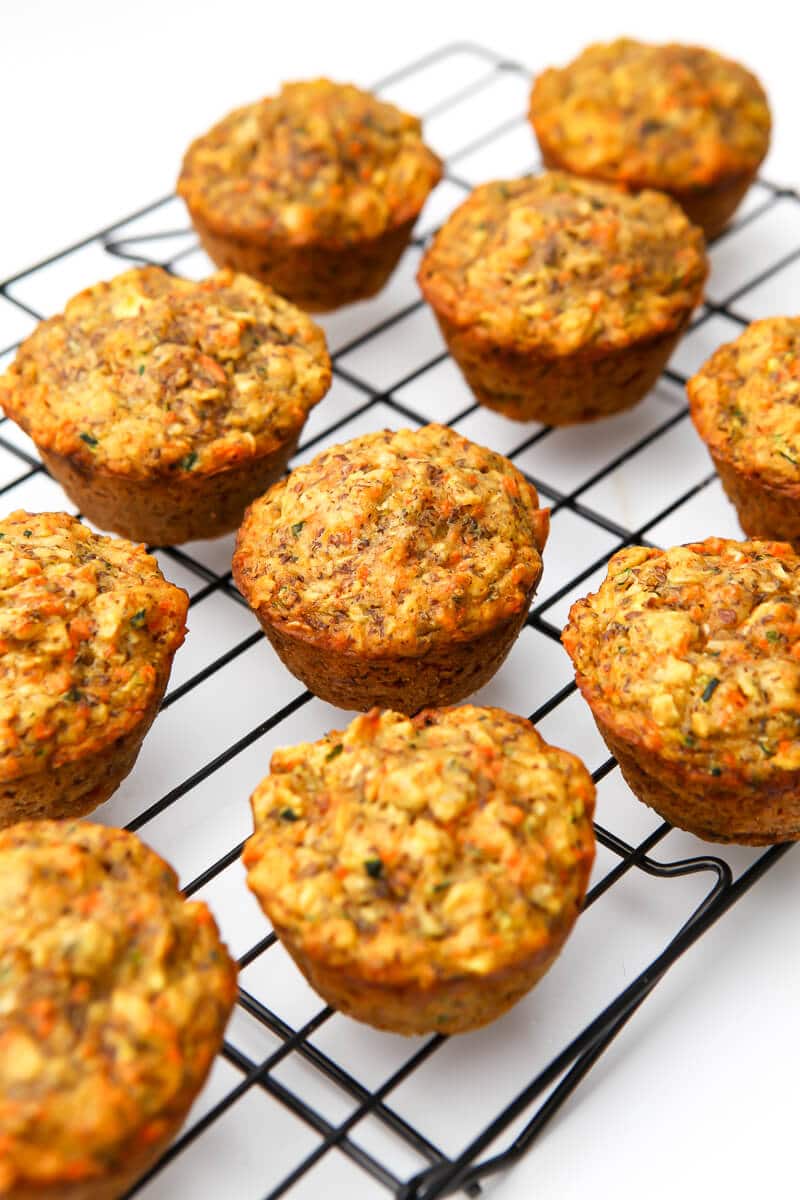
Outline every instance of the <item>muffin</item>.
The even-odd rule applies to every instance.
[[[632,197],[616,187],[551,172],[532,178],[494,182],[478,186],[438,232],[421,263],[417,281],[432,307],[451,353],[478,401],[514,419],[565,425],[605,416],[637,403],[655,382],[701,295],[708,269],[702,234],[666,196],[646,191]]]
[[[0,630],[0,829],[27,818],[76,816],[89,812],[109,797],[132,769],[145,735],[155,716],[167,683],[174,654],[184,638],[188,596],[163,578],[156,561],[141,546],[95,534],[73,518],[62,513],[29,514],[18,510],[0,521],[0,577],[3,585]]]
[[[574,603],[562,640],[575,665],[578,686],[590,706],[599,729],[634,793],[670,822],[709,840],[757,845],[800,838],[800,620],[800,559],[785,542],[713,539],[665,550],[632,546],[613,555],[600,591]]]
[[[710,239],[722,230],[751,184],[769,146],[771,121],[767,98],[758,80],[741,65],[703,48],[677,44],[649,45],[625,37],[612,43],[591,45],[565,68],[547,70],[535,80],[530,103],[530,118],[546,165],[589,178],[624,184],[634,189],[653,188],[669,193]]]
[[[183,1122],[219,1048],[236,993],[236,972],[205,904],[183,900],[172,868],[129,832],[81,822],[34,821],[0,832],[0,1194],[7,1200],[116,1200],[160,1156]]]
[[[379,1028],[405,1034],[466,1032],[494,1020],[520,999],[548,971],[573,926],[583,900],[594,856],[594,785],[584,765],[570,753],[547,745],[528,721],[495,708],[466,707],[425,710],[411,720],[396,712],[375,710],[317,742],[275,751],[270,774],[252,795],[255,830],[244,851],[248,882],[287,950],[318,994],[341,1012]]]
[[[281,475],[295,448],[308,412],[328,390],[332,373],[323,334],[305,315],[261,284],[225,271],[198,283],[173,277],[157,266],[133,269],[74,296],[64,313],[40,324],[20,348],[15,362],[0,382],[0,404],[35,442],[48,469],[83,513],[96,525],[150,544],[172,544],[220,535],[237,527],[248,503]]]
[[[797,415],[800,402],[800,317],[778,317],[754,322],[733,342],[720,347],[687,385],[691,415],[700,436],[708,446],[715,467],[746,534],[789,541],[800,549],[800,426]]]
[[[414,224],[428,196],[441,177],[441,161],[422,141],[420,120],[352,86],[320,79],[284,85],[279,94],[236,110],[192,144],[186,154],[177,187],[205,249],[216,264],[244,272],[267,283],[307,310],[327,310],[374,295],[384,285],[408,242]]]
[[[536,490],[508,460],[437,424],[418,429],[371,433],[324,451],[252,504],[239,531],[233,562],[233,577],[285,665],[318,696],[345,709],[366,710],[376,705],[411,714],[428,705],[452,703],[479,689],[499,667],[524,624],[542,569],[541,554],[549,529],[549,512],[539,508]]]

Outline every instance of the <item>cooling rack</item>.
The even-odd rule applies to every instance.
[[[753,186],[731,227],[712,245],[708,297],[657,386],[637,408],[589,428],[554,429],[513,423],[474,405],[413,282],[424,241],[476,182],[526,173],[538,166],[525,112],[531,73],[480,46],[460,43],[444,46],[382,80],[374,90],[425,118],[426,137],[446,160],[446,177],[429,202],[398,270],[380,297],[323,319],[334,362],[334,385],[308,422],[297,462],[329,444],[374,429],[439,420],[509,456],[537,487],[554,513],[542,584],[522,635],[503,668],[477,698],[531,716],[546,738],[583,756],[598,783],[598,858],[583,914],[560,960],[531,995],[494,1026],[460,1038],[405,1039],[363,1028],[323,1006],[296,971],[247,891],[238,856],[250,828],[248,799],[275,746],[318,737],[351,718],[311,696],[278,662],[230,581],[231,538],[155,549],[166,576],[190,592],[189,637],[176,658],[170,688],[133,773],[95,817],[136,831],[174,864],[187,894],[205,897],[241,967],[240,994],[222,1052],[182,1134],[130,1195],[155,1200],[191,1195],[193,1200],[395,1196],[399,1200],[428,1200],[457,1191],[479,1196],[483,1180],[523,1155],[672,964],[789,849],[712,848],[664,823],[632,798],[577,692],[558,638],[571,602],[600,582],[608,555],[629,542],[669,545],[717,534],[739,536],[738,526],[688,419],[682,384],[710,353],[754,318],[788,309],[800,285],[800,196],[761,179]],[[170,195],[2,283],[0,294],[0,368],[39,319],[61,309],[69,295],[132,264],[154,263],[198,279],[211,270],[179,202]],[[43,468],[33,445],[15,425],[0,422],[0,488],[4,509],[64,509],[65,497]]]

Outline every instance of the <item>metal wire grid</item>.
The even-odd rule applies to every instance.
[[[597,839],[614,865],[597,876],[584,904],[587,911],[614,886],[635,874],[666,880],[694,876],[704,887],[660,952],[581,1029],[456,1152],[446,1153],[429,1132],[428,1113],[418,1111],[413,1122],[392,1103],[394,1093],[446,1044],[442,1035],[406,1044],[398,1065],[373,1087],[313,1039],[334,1014],[325,1007],[307,1019],[290,1021],[242,983],[238,1007],[274,1038],[274,1050],[255,1058],[229,1037],[220,1055],[234,1071],[218,1098],[202,1107],[159,1163],[128,1195],[175,1195],[174,1184],[159,1192],[159,1179],[248,1094],[261,1089],[313,1131],[313,1143],[277,1180],[266,1175],[251,1193],[269,1200],[294,1191],[338,1150],[385,1191],[405,1200],[431,1200],[459,1189],[477,1196],[482,1178],[514,1163],[527,1149],[672,964],[789,848],[783,845],[749,856],[744,870],[737,854],[706,853],[698,842],[686,856],[656,858],[653,853],[671,831],[663,822],[636,841],[597,824]],[[605,537],[602,553],[585,553],[562,574],[560,585],[532,608],[527,626],[550,643],[558,643],[565,602],[589,588],[612,551],[626,544],[645,543],[696,501],[704,505],[717,485],[710,469],[684,487],[679,486],[641,522],[619,520],[597,494],[655,445],[674,457],[669,438],[688,423],[686,405],[676,401],[605,449],[605,460],[579,480],[554,485],[547,458],[564,463],[577,451],[573,434],[559,451],[563,431],[513,425],[485,414],[462,392],[448,422],[468,432],[478,416],[506,441],[502,448],[551,501],[554,518],[566,513]],[[300,454],[303,458],[322,443],[353,435],[363,427],[442,419],[439,369],[449,361],[440,345],[406,370],[385,359],[383,335],[399,336],[405,351],[425,352],[431,335],[415,323],[430,317],[411,286],[382,309],[375,301],[354,310],[356,317],[324,319],[333,346],[335,378],[347,389],[346,401],[321,404]],[[474,131],[448,153],[445,190],[450,208],[478,181],[469,171],[511,175],[536,166],[522,112],[493,119],[508,80],[527,85],[529,72],[477,45],[453,44],[432,53],[383,80],[375,89],[392,98],[449,90],[428,107],[427,122],[444,128],[443,142],[464,126]],[[732,285],[720,299],[708,300],[685,340],[724,321],[734,333],[764,308],[764,289],[800,261],[800,196],[760,180],[738,221],[717,241],[712,256]],[[180,272],[203,271],[207,265],[184,223],[174,229],[167,219],[176,201],[167,197],[1,284],[0,303],[30,324],[44,315],[33,302],[42,277],[88,250],[96,276],[80,280],[86,286],[100,276],[98,252],[106,256],[105,276],[113,272],[113,259],[156,263]],[[261,632],[241,624],[248,619],[227,567],[228,544],[158,549],[165,573],[191,590],[191,618],[212,595],[223,599],[234,632],[226,648],[176,684],[168,694],[154,729],[164,722],[164,714],[193,692],[216,710],[221,672],[264,644]],[[220,795],[235,784],[225,769],[270,735],[277,743],[296,740],[290,732],[292,718],[314,702],[308,691],[295,693],[268,707],[262,694],[250,698],[249,712],[273,709],[254,726],[242,725],[224,747],[186,776],[184,756],[179,780],[152,802],[142,804],[134,776],[99,814],[153,839],[158,819],[208,781]],[[0,490],[7,507],[63,507],[64,499],[49,481],[32,445],[9,421],[0,422]],[[348,1116],[333,1120],[279,1077],[281,1065],[293,1060],[306,1064],[348,1100]],[[410,1150],[423,1168],[401,1174],[359,1139],[359,1127],[372,1118]],[[242,839],[187,878],[187,895],[207,890],[238,862]],[[544,721],[575,694],[574,682],[563,682],[528,714],[537,723]],[[277,952],[275,934],[267,933],[239,955],[242,970]],[[757,226],[757,260],[742,270],[742,230]],[[686,374],[672,367],[664,373],[667,386],[685,384]],[[609,757],[593,773],[598,784],[616,770]],[[527,155],[528,161],[511,161],[503,146]],[[329,727],[343,718],[320,707]],[[584,432],[583,455],[598,435]],[[365,373],[359,369],[359,353],[368,349]],[[421,402],[417,383],[435,395]],[[0,354],[0,363],[14,352],[14,343]],[[323,1189],[315,1182],[307,1195],[320,1195]],[[394,369],[390,385],[379,381]],[[763,237],[769,219],[772,241]]]

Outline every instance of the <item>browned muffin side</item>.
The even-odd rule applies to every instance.
[[[281,475],[295,447],[306,417],[330,386],[330,364],[323,334],[307,316],[260,283],[223,271],[199,283],[176,278],[157,267],[137,268],[83,291],[69,302],[64,313],[42,323],[22,345],[14,363],[0,381],[0,405],[35,441],[47,466],[82,512],[99,526],[151,544],[171,544],[219,535],[237,527],[248,503]]]
[[[95,534],[67,514],[15,512],[0,522],[0,572],[4,584],[0,618],[0,828],[28,818],[77,816],[90,811],[110,796],[132,768],[145,735],[156,714],[168,680],[174,653],[184,638],[188,596],[163,578],[156,560],[140,546]]]
[[[264,281],[307,310],[326,310],[373,295],[383,286],[408,242],[414,224],[430,192],[441,177],[441,161],[422,141],[420,120],[352,86],[320,79],[284,85],[279,94],[236,110],[194,142],[186,153],[178,185],[203,244],[216,265],[232,267]]]
[[[482,185],[454,212],[435,237],[420,266],[419,285],[435,313],[450,350],[478,401],[513,418],[562,425],[603,417],[640,401],[657,378],[701,295],[708,268],[702,235],[668,197],[648,191],[632,196],[617,188],[551,172],[537,177]]]
[[[591,45],[566,67],[547,70],[536,79],[531,96],[530,116],[546,165],[595,179],[624,184],[634,189],[653,188],[669,193],[710,239],[722,230],[751,184],[769,146],[771,119],[766,96],[757,78],[739,64],[703,48],[677,44],[649,45],[626,37],[607,44]]]
[[[499,667],[524,623],[542,568],[541,554],[549,528],[548,512],[539,508],[536,491],[506,458],[472,443],[445,426],[431,425],[419,429],[372,433],[327,449],[251,505],[239,533],[232,566],[235,580],[286,666],[320,697],[344,708],[365,710],[375,705],[412,713],[426,705],[456,702],[478,689]]]
[[[81,822],[34,821],[0,832],[0,1194],[7,1200],[116,1200],[160,1156],[183,1122],[219,1048],[236,993],[236,971],[205,904],[183,900],[173,869],[129,832]]]
[[[495,1019],[519,1000],[552,965],[573,925],[584,896],[594,855],[594,784],[582,763],[568,752],[547,745],[528,721],[495,708],[464,707],[426,710],[411,720],[395,712],[372,711],[315,743],[275,751],[269,775],[252,796],[256,832],[243,852],[250,885],[287,949],[316,991],[342,1012],[380,1028],[406,1034],[467,1032]]]
[[[800,560],[784,542],[712,539],[666,550],[631,547],[613,555],[600,591],[574,603],[562,640],[575,664],[577,683],[632,790],[670,822],[710,840],[760,844],[800,838]]]
[[[734,342],[721,346],[687,384],[692,419],[710,454],[727,494],[736,507],[741,526],[748,536],[787,540],[800,549],[800,428],[797,417],[800,394],[800,317],[774,317],[752,323]]]

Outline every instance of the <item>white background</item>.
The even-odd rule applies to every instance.
[[[0,277],[6,277],[172,189],[185,143],[231,107],[270,92],[283,80],[323,73],[365,85],[446,41],[469,38],[537,67],[565,61],[590,41],[628,33],[650,39],[698,41],[745,61],[765,81],[775,112],[774,142],[764,173],[783,184],[800,179],[797,33],[789,4],[613,3],[422,3],[406,0],[399,4],[202,2],[48,3],[3,4],[2,126],[3,184],[0,190]],[[792,852],[667,977],[546,1134],[526,1162],[490,1189],[501,1200],[618,1197],[796,1195],[798,1024],[800,1008],[800,856]]]

